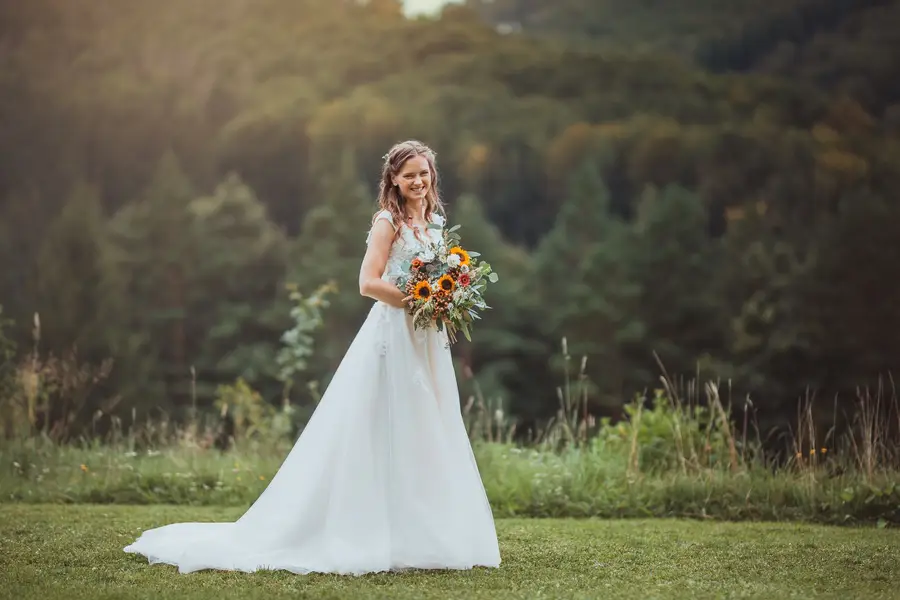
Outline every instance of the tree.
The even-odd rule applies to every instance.
[[[187,288],[197,265],[190,241],[191,226],[187,208],[194,196],[192,186],[182,171],[174,154],[168,153],[159,162],[153,180],[140,197],[117,212],[111,221],[111,269],[109,285],[112,291],[106,298],[104,312],[115,331],[112,343],[114,355],[123,367],[117,371],[126,394],[139,396],[148,404],[187,404],[191,394],[187,328]]]
[[[81,183],[74,190],[61,212],[49,227],[37,257],[33,299],[41,320],[41,342],[43,347],[57,354],[77,348],[80,357],[89,362],[100,362],[108,357],[107,339],[108,331],[102,310],[109,256],[108,236],[97,189]]]
[[[303,223],[292,254],[290,280],[304,294],[309,294],[332,280],[338,288],[330,301],[330,306],[316,344],[318,351],[311,369],[320,373],[334,371],[358,329],[371,302],[359,294],[358,276],[365,250],[366,233],[371,226],[375,205],[365,187],[359,182],[354,159],[350,151],[345,151],[340,162],[334,165],[334,172],[320,195],[322,202],[310,210]]]
[[[236,175],[229,175],[210,196],[193,199],[187,207],[186,215],[190,225],[191,255],[195,257],[194,275],[189,284],[186,306],[188,337],[191,341],[191,364],[196,368],[198,398],[202,404],[210,404],[218,385],[243,380],[270,400],[279,396],[276,359],[280,334],[290,325],[288,295],[284,287],[288,243],[285,234],[270,221],[265,207],[250,188]]]
[[[627,261],[628,279],[642,290],[633,309],[644,326],[644,336],[637,346],[636,368],[644,387],[653,385],[659,373],[652,354],[657,354],[670,374],[695,372],[697,361],[711,355],[720,355],[723,348],[724,315],[718,287],[720,273],[718,243],[709,236],[708,214],[699,196],[679,186],[671,185],[660,191],[651,187],[646,189],[639,204],[632,231]]]
[[[627,225],[611,215],[609,194],[594,165],[585,162],[573,176],[567,196],[554,225],[535,252],[536,277],[541,289],[542,309],[541,319],[547,339],[566,337],[570,355],[578,357],[585,355],[588,360],[588,373],[597,389],[595,404],[606,410],[616,409],[632,391],[627,389],[629,378],[624,352],[629,343],[643,335],[643,325],[634,318],[632,309],[638,290],[628,279],[627,260]]]
[[[893,275],[900,257],[900,247],[897,243],[897,233],[900,229],[900,204],[869,191],[846,194],[842,200],[839,212],[823,221],[819,228],[819,238],[808,277],[797,280],[799,305],[804,307],[803,316],[818,359],[808,374],[809,378],[826,390],[844,392],[845,397],[852,397],[857,385],[874,384],[878,377],[886,377],[900,362],[900,342],[894,332],[900,328],[900,280]]]
[[[545,349],[537,323],[537,306],[535,302],[533,270],[529,254],[523,249],[510,244],[488,218],[478,198],[467,193],[449,206],[448,226],[460,225],[459,233],[464,247],[481,254],[480,260],[487,261],[499,276],[498,282],[490,286],[486,295],[486,301],[492,308],[484,312],[473,328],[473,340],[471,344],[461,341],[457,346],[457,352],[464,367],[471,368],[483,392],[488,396],[502,396],[514,403],[513,410],[520,410],[529,391],[536,389],[536,381],[546,364]],[[460,382],[464,390],[469,390],[464,378]]]

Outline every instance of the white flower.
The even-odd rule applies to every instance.
[[[459,266],[460,262],[460,257],[456,254],[452,254],[447,257],[447,264],[451,267],[455,267]]]
[[[469,271],[469,266],[467,265],[462,265],[460,268],[461,273],[468,273]],[[457,257],[457,263],[459,259],[458,255],[452,255]]]

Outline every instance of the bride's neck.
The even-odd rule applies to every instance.
[[[404,207],[405,215],[408,220],[415,220],[418,218],[424,219],[424,202],[420,201],[411,201],[407,200]]]

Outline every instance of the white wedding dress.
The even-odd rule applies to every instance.
[[[253,572],[261,569],[352,574],[408,569],[467,569],[477,566],[498,567],[501,561],[493,517],[461,416],[457,385],[445,334],[434,330],[416,331],[405,311],[377,301],[353,341],[315,411],[274,478],[255,503],[234,523],[179,523],[148,530],[123,550],[147,556],[149,562],[176,565],[181,573],[209,569]],[[401,225],[401,234],[392,246],[383,279],[391,280],[401,273],[403,263],[422,246],[408,226]],[[437,229],[420,233],[439,243],[442,237]],[[389,212],[377,215],[390,221]]]

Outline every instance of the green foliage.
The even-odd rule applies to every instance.
[[[232,435],[235,440],[260,440],[283,439],[294,433],[294,424],[292,420],[293,409],[286,401],[280,411],[268,403],[242,379],[238,379],[233,385],[222,385],[218,387],[214,405],[223,418],[228,417],[233,424],[234,428]]]
[[[212,195],[194,199],[188,204],[186,217],[190,226],[191,256],[197,257],[194,274],[188,288],[187,309],[190,319],[186,324],[191,338],[203,341],[190,347],[189,354],[191,362],[199,374],[198,394],[202,403],[206,403],[215,384],[242,378],[270,399],[278,394],[276,365],[277,337],[287,324],[285,304],[279,293],[279,284],[286,275],[289,242],[283,232],[270,221],[265,206],[238,176],[231,175],[217,186]]]
[[[707,212],[699,196],[675,185],[669,185],[660,191],[649,187],[642,196],[630,235],[629,249],[622,258],[627,280],[643,291],[632,308],[643,325],[644,339],[635,340],[631,347],[640,364],[648,365],[654,353],[671,373],[689,373],[694,371],[695,361],[720,352],[723,346],[722,333],[725,319],[717,277],[721,271],[719,242],[710,238]],[[633,389],[641,389],[652,384],[657,367],[645,367],[631,385]]]
[[[508,444],[475,442],[473,449],[495,515],[503,517],[680,517],[725,520],[805,521],[839,524],[887,522],[900,525],[896,469],[866,481],[855,471],[830,472],[825,464],[812,471],[777,471],[755,466],[733,474],[719,461],[697,472],[661,471],[634,471],[618,446],[614,429],[607,432],[610,439],[589,449],[551,452]],[[53,444],[39,438],[4,443],[0,449],[0,488],[3,502],[52,503],[92,502],[97,503],[212,505],[245,506],[257,498],[281,464],[291,442],[285,434],[290,415],[270,408],[249,388],[240,382],[222,389],[222,399],[242,420],[242,428],[252,439],[237,437],[235,448],[225,453],[199,449],[194,444],[130,452],[127,446],[90,444],[80,447]],[[672,417],[663,410],[653,413],[651,426],[641,426],[640,437],[648,441],[647,460],[665,464],[675,441],[666,431]],[[685,431],[695,427],[688,422]]]
[[[714,426],[715,419],[707,406],[678,406],[660,390],[656,390],[650,407],[645,407],[643,398],[639,397],[623,407],[626,418],[614,424],[608,417],[601,419],[601,427],[592,442],[594,452],[613,454],[630,461],[633,447],[637,452],[637,467],[643,471],[658,474],[681,469],[684,462],[691,463],[692,469],[728,466],[728,449],[725,435],[721,429]]]
[[[36,312],[41,316],[41,344],[59,354],[76,348],[84,358],[97,361],[107,358],[106,331],[102,322],[103,299],[108,290],[104,289],[108,274],[109,248],[105,221],[97,189],[82,184],[76,187],[58,216],[49,226],[37,256],[34,298]]]
[[[440,19],[405,20],[394,2],[203,1],[143,3],[125,0],[114,8],[74,8],[57,0],[32,0],[26,8],[2,8],[0,118],[6,126],[0,149],[6,160],[0,181],[0,300],[18,325],[9,334],[24,353],[34,312],[44,317],[43,351],[61,357],[73,343],[90,365],[114,357],[116,367],[88,407],[121,395],[120,414],[182,413],[193,398],[208,407],[218,386],[242,378],[268,400],[278,397],[278,335],[291,326],[282,284],[291,280],[308,292],[331,280],[339,286],[307,367],[310,380],[326,381],[364,317],[367,302],[355,292],[374,191],[385,148],[399,140],[417,136],[437,149],[445,200],[499,275],[493,306],[471,344],[460,345],[456,359],[529,430],[556,412],[554,340],[567,335],[575,355],[587,354],[593,413],[613,416],[633,393],[655,385],[655,351],[675,374],[702,368],[733,379],[777,425],[807,384],[829,397],[896,366],[897,345],[879,333],[897,322],[888,267],[895,248],[892,192],[900,183],[900,152],[895,137],[900,114],[893,32],[900,18],[898,3],[791,0],[766,7],[744,0],[713,7],[705,0],[685,0],[676,9],[658,2],[563,0],[553,3],[498,0],[448,8]],[[881,198],[882,209],[859,199],[864,192]]]
[[[10,422],[11,412],[7,405],[17,387],[15,358],[16,354],[16,345],[10,334],[9,329],[13,325],[13,321],[4,315],[3,306],[0,304],[0,407],[3,407],[3,413],[5,417],[3,421],[4,427],[2,432],[6,438],[11,437],[13,426]]]
[[[197,262],[191,248],[190,225],[187,210],[195,192],[175,157],[171,152],[160,160],[152,182],[135,202],[126,205],[115,214],[110,222],[111,262],[108,290],[103,309],[111,330],[111,349],[119,367],[117,373],[123,393],[129,397],[141,396],[148,404],[170,407],[174,404],[187,404],[190,393],[188,346],[194,341],[187,336],[188,286],[193,277]]]
[[[301,290],[313,290],[330,282],[335,286],[334,295],[329,301],[329,312],[320,330],[319,351],[312,359],[319,374],[330,371],[337,367],[349,343],[361,324],[371,301],[359,294],[359,273],[365,251],[366,232],[369,230],[376,207],[373,198],[359,181],[353,156],[346,150],[330,167],[333,172],[322,189],[321,202],[306,215],[291,254],[290,280]]]
[[[294,326],[282,334],[281,339],[282,345],[276,357],[276,361],[279,367],[279,378],[288,390],[295,385],[297,376],[307,371],[310,357],[313,355],[314,339],[313,333],[324,324],[323,313],[330,305],[328,295],[336,292],[336,287],[330,283],[321,286],[307,297],[299,291],[295,285],[289,286],[290,300],[294,303],[289,313]]]

